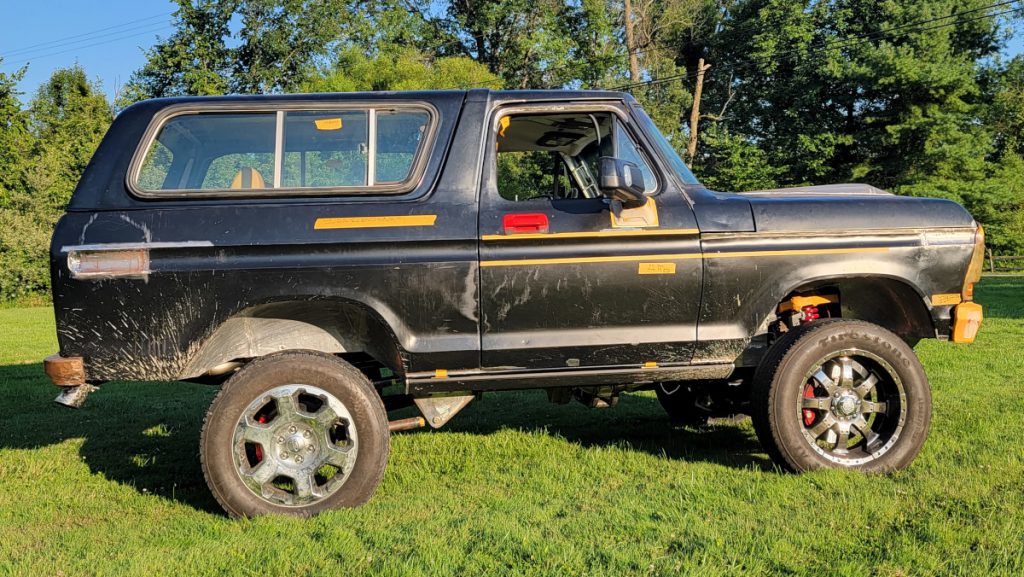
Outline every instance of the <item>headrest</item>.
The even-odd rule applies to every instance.
[[[263,189],[267,187],[264,179],[260,173],[256,169],[249,167],[243,167],[236,175],[233,180],[230,187],[232,189]]]

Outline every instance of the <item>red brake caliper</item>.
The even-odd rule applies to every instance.
[[[803,422],[806,427],[810,427],[815,421],[817,417],[817,413],[812,409],[806,409],[802,409]],[[805,385],[803,396],[806,398],[814,398],[814,387],[809,383]]]
[[[258,462],[261,462],[263,459],[263,453],[261,445],[255,445],[255,454]],[[263,424],[267,421],[265,415],[260,415],[257,419],[257,423]]]

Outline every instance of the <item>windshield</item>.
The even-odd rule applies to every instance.
[[[647,115],[640,106],[633,106],[642,127],[649,134],[663,156],[670,164],[672,168],[684,184],[699,184],[699,182],[666,138]]]

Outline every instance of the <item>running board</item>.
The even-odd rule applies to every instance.
[[[457,370],[410,373],[406,378],[406,388],[408,395],[439,392],[505,390],[559,387],[644,384],[669,381],[716,379],[725,379],[731,375],[735,367],[732,363],[719,364],[679,365],[640,367],[636,365],[600,368],[572,368],[530,371],[518,370]]]

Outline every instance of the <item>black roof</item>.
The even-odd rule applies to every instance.
[[[210,103],[278,102],[301,101],[305,102],[326,100],[335,101],[361,101],[385,99],[408,100],[429,100],[475,97],[481,99],[507,100],[511,99],[534,100],[576,99],[583,100],[606,99],[621,99],[632,101],[632,97],[626,92],[602,90],[568,90],[546,89],[507,90],[471,89],[465,90],[382,91],[360,92],[339,92],[247,95],[237,94],[218,96],[179,96],[151,99],[138,103],[153,106],[169,106],[181,104]]]

